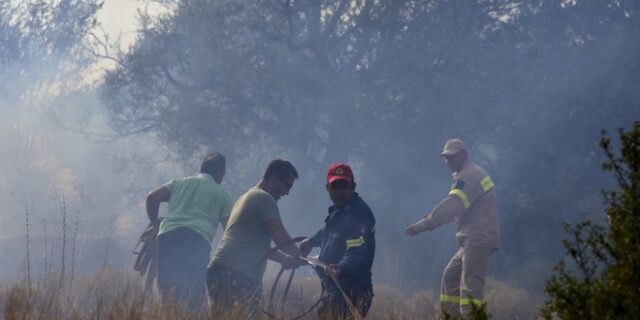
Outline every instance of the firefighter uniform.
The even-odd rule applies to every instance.
[[[373,293],[371,278],[371,269],[375,252],[375,219],[369,206],[355,192],[352,197],[343,208],[336,209],[332,205],[329,209],[329,216],[325,219],[326,225],[313,236],[309,240],[311,247],[320,247],[319,260],[328,264],[336,264],[340,266],[340,273],[338,279],[340,285],[362,316],[365,316],[371,304]],[[319,315],[323,318],[347,318],[348,312],[346,304],[334,281],[320,268],[316,268],[321,279],[322,289],[322,304],[319,309]]]
[[[490,255],[499,248],[499,228],[496,193],[493,181],[483,169],[469,160],[465,160],[461,170],[452,174],[452,185],[448,195],[434,208],[432,212],[424,216],[420,223],[422,230],[432,230],[441,225],[456,222],[456,235],[458,250],[450,260],[443,272],[440,297],[442,310],[454,317],[467,315],[471,309],[471,304],[481,304],[483,300],[483,294],[484,280],[487,273],[487,265]],[[465,148],[460,141],[461,148]]]

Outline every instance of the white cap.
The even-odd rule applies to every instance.
[[[440,154],[440,156],[451,155],[453,155],[457,153],[462,150],[466,150],[466,146],[464,144],[460,139],[454,139],[456,138],[448,140],[444,146],[443,150]]]

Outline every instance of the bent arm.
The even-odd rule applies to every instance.
[[[280,219],[272,219],[265,223],[268,230],[273,240],[278,247],[282,246],[280,250],[292,256],[296,257],[300,254],[298,249],[295,244],[291,243],[291,238],[284,227]],[[289,243],[289,244],[285,245],[283,244]]]
[[[269,255],[268,258],[269,259],[276,262],[283,264],[285,263],[286,259],[287,256],[281,252],[279,251],[275,251]]]
[[[163,186],[152,191],[147,195],[146,202],[146,212],[149,219],[152,224],[157,227],[159,223],[158,215],[159,213],[159,207],[162,202],[168,202],[171,195],[169,189]]]
[[[338,265],[339,267],[336,273],[343,275],[355,275],[364,270],[370,270],[373,260],[373,253],[375,249],[375,234],[373,232],[375,225],[371,224],[367,226],[363,225],[352,227],[346,235],[346,250],[341,260]]]

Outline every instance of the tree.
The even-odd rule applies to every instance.
[[[243,150],[237,145],[248,140],[265,139],[274,144],[295,146],[307,162],[320,162],[328,157],[345,159],[373,145],[380,146],[378,139],[385,138],[380,128],[422,130],[420,120],[438,121],[437,109],[426,114],[422,93],[439,90],[449,66],[463,71],[473,61],[461,56],[484,42],[479,32],[495,21],[489,14],[509,1],[489,1],[467,6],[465,1],[280,1],[180,1],[175,12],[154,22],[144,20],[141,38],[133,52],[123,58],[120,67],[106,76],[104,95],[113,128],[123,134],[157,131],[167,142],[189,155],[201,145],[213,144],[229,150]]]
[[[541,312],[545,319],[553,319],[556,315],[562,319],[637,319],[640,312],[640,272],[640,252],[638,248],[640,244],[640,204],[640,121],[634,123],[632,130],[626,132],[619,128],[620,144],[620,155],[615,154],[610,140],[604,132],[600,144],[609,160],[603,165],[603,170],[612,172],[618,185],[619,190],[603,192],[606,205],[606,225],[599,225],[586,220],[573,227],[567,224],[566,229],[572,238],[563,242],[568,255],[578,268],[574,271],[563,262],[559,263],[552,276],[547,282],[546,291],[550,297]]]
[[[333,161],[351,161],[365,181],[360,185],[375,201],[374,205],[380,213],[393,213],[378,231],[391,248],[403,244],[398,231],[440,196],[433,191],[448,178],[436,156],[444,141],[456,135],[471,143],[473,157],[495,175],[504,219],[505,252],[518,266],[497,263],[497,273],[505,274],[525,268],[532,256],[549,255],[555,260],[560,251],[552,237],[540,238],[550,224],[565,218],[552,212],[584,213],[596,213],[599,178],[583,174],[598,166],[592,147],[602,123],[617,124],[639,117],[639,110],[623,107],[640,100],[637,94],[640,47],[639,1],[539,1],[535,3],[508,0],[470,1],[415,0],[377,1],[324,0],[320,1],[273,0],[247,1],[197,1],[177,1],[176,11],[156,19],[142,17],[140,38],[131,52],[119,58],[119,67],[107,74],[102,90],[110,127],[122,135],[155,132],[170,148],[188,159],[204,148],[218,149],[230,157],[230,177],[242,186],[254,182],[266,158],[285,156],[297,164],[307,185],[299,194],[319,194],[325,167]],[[399,267],[415,269],[375,273],[415,275],[426,261],[433,263],[428,253],[437,249],[434,241],[419,262]],[[322,195],[300,204],[299,213],[326,205]],[[570,201],[558,201],[557,193],[570,191]],[[407,257],[385,258],[385,262],[405,261]],[[405,279],[413,287],[415,279]],[[568,153],[581,156],[559,157]]]
[[[65,77],[77,76],[82,68],[88,64],[87,60],[83,58],[83,49],[81,45],[90,29],[96,25],[96,13],[103,5],[96,0],[83,1],[73,0],[37,0],[33,1],[0,1],[0,82],[0,108],[16,107],[21,96],[28,91],[36,91],[41,84],[50,85],[54,81],[60,87]]]

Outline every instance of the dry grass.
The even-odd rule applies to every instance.
[[[488,311],[492,316],[492,318],[500,320],[505,319],[511,320],[534,319],[538,319],[538,310],[542,307],[543,301],[542,297],[535,297],[528,293],[524,290],[511,286],[507,283],[488,278],[485,287],[485,299],[488,304]]]
[[[417,292],[411,296],[406,296],[401,292],[387,285],[375,285],[374,290],[375,296],[368,317],[372,319],[437,319],[438,315],[434,307],[438,301],[434,299],[431,290],[426,290]]]
[[[245,319],[241,308],[223,316],[214,310],[207,310],[199,317],[184,310],[175,304],[162,306],[156,293],[147,294],[140,278],[135,274],[114,270],[109,270],[89,277],[78,277],[71,288],[60,287],[59,276],[54,274],[35,282],[30,289],[26,282],[0,287],[0,308],[3,318],[8,320],[17,319],[144,319]],[[390,286],[380,284],[375,286],[375,297],[367,319],[439,319],[437,311],[438,300],[437,293],[432,290],[419,291],[409,296]],[[539,302],[534,301],[526,292],[495,280],[488,279],[486,288],[488,308],[494,319],[536,319]],[[285,306],[279,304],[283,288],[278,289],[274,297],[274,305],[272,311],[283,319],[290,319],[306,310],[317,300],[320,290],[318,282],[313,276],[294,280]],[[271,284],[265,281],[265,305],[268,301]],[[262,314],[251,319],[269,319],[266,315]],[[305,318],[312,320],[315,316],[315,311]],[[282,279],[282,288],[287,279]]]

